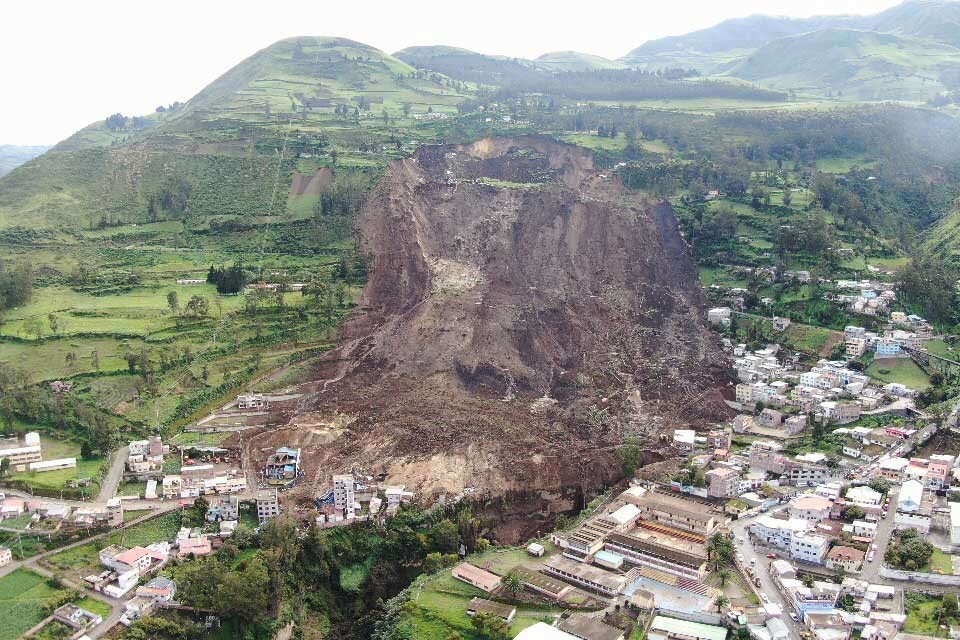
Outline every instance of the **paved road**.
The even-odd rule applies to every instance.
[[[781,617],[789,629],[792,638],[798,638],[802,627],[789,616],[793,609],[777,588],[767,567],[771,561],[758,551],[751,542],[748,530],[757,514],[753,515],[733,521],[731,529],[735,536],[734,544],[743,557],[745,566],[754,565],[754,575],[759,577],[761,583],[759,589],[771,602],[780,606],[785,614]],[[772,516],[774,512],[787,508],[783,506],[769,512]],[[741,538],[743,542],[739,542]]]
[[[889,494],[888,513],[886,518],[878,519],[875,540],[876,549],[872,563],[865,561],[859,578],[872,583],[879,583],[886,580],[879,575],[879,570],[882,564],[887,544],[890,540],[894,527],[896,504],[899,486],[891,487]]]
[[[118,487],[121,480],[125,464],[128,458],[129,450],[129,446],[124,446],[117,449],[112,455],[110,468],[100,485],[100,491],[98,497],[98,502],[103,503],[115,496]]]

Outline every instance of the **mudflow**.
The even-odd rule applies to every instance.
[[[725,385],[723,353],[705,325],[702,294],[694,266],[669,204],[626,189],[615,176],[595,167],[591,152],[544,137],[490,138],[469,144],[422,147],[412,158],[394,161],[359,215],[357,232],[363,252],[369,257],[370,274],[359,309],[345,325],[340,348],[323,358],[309,383],[301,385],[308,397],[285,427],[258,436],[249,443],[254,450],[283,445],[302,446],[308,476],[297,491],[305,498],[330,482],[330,474],[358,467],[414,491],[423,499],[466,491],[496,495],[517,491],[550,492],[577,486],[587,493],[620,478],[623,467],[614,450],[628,437],[638,437],[656,451],[674,427],[703,426],[727,415],[719,390]]]

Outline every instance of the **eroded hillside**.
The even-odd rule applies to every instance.
[[[589,151],[538,137],[485,139],[468,145],[425,146],[411,158],[394,162],[366,205],[357,226],[362,248],[372,262],[361,311],[345,327],[343,346],[324,360],[306,390],[315,392],[313,405],[284,428],[256,439],[255,447],[291,442],[304,447],[314,489],[329,482],[329,473],[357,465],[425,495],[475,488],[493,493],[581,486],[594,488],[617,478],[622,470],[613,450],[629,433],[656,436],[675,425],[707,422],[725,411],[719,395],[723,358],[703,323],[702,300],[696,273],[669,206],[625,189],[616,178],[597,172]]]

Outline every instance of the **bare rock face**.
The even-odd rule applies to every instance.
[[[370,276],[360,310],[344,329],[343,346],[326,358],[306,390],[317,393],[311,416],[350,417],[342,436],[305,449],[308,467],[313,467],[318,485],[327,482],[332,471],[359,465],[426,495],[475,488],[492,494],[571,487],[596,488],[619,478],[623,469],[613,450],[629,435],[654,437],[677,426],[705,424],[726,414],[718,391],[723,383],[723,357],[704,323],[703,304],[696,271],[669,205],[627,190],[616,178],[594,169],[591,152],[542,137],[485,139],[471,144],[422,147],[412,158],[394,162],[364,208],[357,227],[363,250],[370,258]],[[307,442],[297,419],[272,438],[279,442]]]

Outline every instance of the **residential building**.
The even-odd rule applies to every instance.
[[[178,541],[178,552],[181,557],[196,556],[196,557],[210,555],[212,552],[212,544],[210,539],[204,535],[197,537],[190,537],[182,539]]]
[[[855,358],[857,358],[865,354],[869,345],[868,339],[857,337],[848,337],[845,341],[845,351],[846,355]]]
[[[877,358],[888,357],[897,357],[901,355],[901,345],[898,341],[888,338],[880,338],[874,344],[875,353]]]
[[[705,478],[708,483],[708,496],[718,498],[732,498],[739,494],[739,473],[734,469],[727,467],[719,467],[706,472]]]
[[[11,549],[7,547],[0,546],[0,567],[4,566],[12,562],[13,558]]]
[[[868,505],[872,506],[881,505],[883,498],[883,494],[866,485],[859,485],[861,486],[852,487],[847,490],[845,497],[846,501],[861,505]]]
[[[456,578],[489,593],[496,591],[500,586],[501,582],[501,578],[496,575],[469,563],[464,562],[453,568],[452,575]]]
[[[825,537],[811,533],[809,521],[796,518],[791,518],[787,520],[778,519],[767,515],[760,515],[751,526],[751,533],[765,543],[788,551],[794,559],[821,565],[827,551],[828,542]]]
[[[852,547],[837,545],[830,549],[827,555],[826,567],[833,569],[841,569],[848,573],[859,573],[862,567],[866,552]]]
[[[116,497],[108,500],[106,504],[106,509],[108,524],[111,526],[118,527],[124,524],[124,507],[121,499]]]
[[[352,518],[355,512],[355,486],[354,479],[352,474],[333,475],[334,495],[334,503],[336,507],[343,509],[346,516]]]
[[[784,422],[784,429],[787,434],[791,436],[799,434],[807,428],[807,415],[797,415],[787,418]]]
[[[257,495],[256,501],[258,522],[262,524],[275,517],[279,516],[281,512],[281,507],[278,496],[278,492],[275,488],[274,490],[261,490]]]
[[[819,522],[829,518],[831,510],[833,506],[833,501],[817,495],[808,494],[795,498],[789,505],[789,511],[791,518],[796,518],[813,522]]]
[[[886,479],[894,481],[898,483],[902,480],[904,471],[909,464],[909,460],[901,457],[892,457],[880,461],[878,465],[878,469],[880,476]]]
[[[264,409],[268,407],[268,402],[261,393],[255,393],[249,394],[238,395],[236,399],[236,409],[243,410]]]
[[[299,477],[300,467],[301,450],[285,447],[281,447],[268,457],[264,467],[264,476],[268,483],[287,483],[295,480]]]
[[[823,417],[832,424],[845,424],[856,421],[860,416],[861,412],[861,408],[859,404],[852,402],[824,401],[819,404]]]
[[[708,310],[707,316],[708,322],[713,325],[728,326],[731,324],[731,320],[732,310],[728,307],[719,307]]]
[[[783,421],[783,414],[779,411],[770,408],[766,408],[759,414],[759,421],[761,425],[772,428],[780,426]]]

